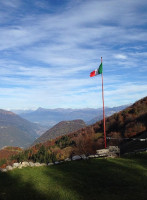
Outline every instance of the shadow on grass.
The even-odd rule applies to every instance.
[[[84,161],[80,161],[69,163],[64,164],[59,166],[55,166],[54,171],[56,173],[51,173],[47,171],[46,175],[51,177],[56,180],[58,184],[62,185],[64,187],[74,191],[79,195],[79,199],[87,200],[106,199],[126,199],[126,200],[130,199],[135,200],[142,199],[146,199],[146,195],[147,187],[146,185],[147,181],[147,170],[142,166],[138,163],[129,160],[111,159],[94,159],[96,160]]]
[[[43,200],[47,200],[47,199],[51,200],[60,199],[60,196],[58,192],[59,191],[55,192],[52,188],[51,190],[49,189],[47,183],[44,187],[44,183],[39,183],[39,177],[37,178],[35,178],[34,174],[32,177],[31,174],[35,168],[33,170],[32,168],[28,169],[26,168],[22,173],[21,170],[18,169],[14,170],[14,174],[13,172],[4,173],[0,173],[0,200]],[[27,173],[26,176],[26,180],[24,177],[25,175],[25,170]],[[28,176],[28,175],[30,172],[30,180]],[[37,171],[39,169],[38,167]]]
[[[0,174],[0,200],[10,200],[14,199],[27,200],[33,199],[34,200],[41,199],[58,200],[119,200],[142,200],[146,199],[146,194],[147,188],[146,184],[147,180],[147,170],[144,165],[144,164],[133,159],[93,159],[86,161],[79,161],[69,162],[54,166],[49,167],[31,168],[26,168],[22,170],[17,169],[11,172],[7,173]]]
[[[128,158],[128,159],[136,161],[138,164],[143,165],[146,169],[147,167],[147,153],[145,152],[139,153],[141,152],[136,152],[138,153],[127,154],[122,157],[127,158]]]
[[[44,198],[43,194],[40,193],[35,190],[32,184],[28,182],[26,183],[24,183],[19,175],[15,175],[15,177],[12,176],[8,173],[0,173],[0,200],[9,200],[16,199],[20,200],[29,199],[44,199]]]

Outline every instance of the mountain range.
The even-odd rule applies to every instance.
[[[136,102],[122,111],[116,113],[111,116],[106,118],[106,125],[107,145],[117,145],[121,146],[124,152],[131,150],[135,150],[139,148],[147,148],[147,144],[146,142],[138,144],[135,142],[130,142],[129,139],[134,139],[147,138],[147,97],[146,97]],[[83,153],[94,153],[97,149],[104,148],[103,125],[103,120],[102,120],[92,125],[90,125],[76,131],[70,132],[66,135],[66,139],[67,143],[65,143],[65,136],[59,137],[51,141],[46,138],[46,143],[44,139],[43,145],[55,148],[60,147],[63,141],[65,149],[62,148],[60,153],[64,156],[68,148],[69,154],[74,152],[82,154]]]
[[[20,109],[19,111],[15,110],[16,114],[18,112],[20,116],[32,122],[37,123],[48,126],[49,127],[53,126],[61,121],[66,121],[80,119],[84,121],[85,123],[89,125],[94,123],[97,121],[102,119],[103,117],[102,118],[103,109],[101,108],[96,109],[92,108],[76,109],[70,109],[72,108],[66,109],[60,108],[52,109],[38,108],[38,109],[34,111],[30,110],[26,110],[21,113]],[[129,105],[122,105],[124,106],[120,106],[111,108],[106,107],[105,110],[106,117],[107,116],[109,116],[116,112],[118,112],[121,110],[122,110],[128,106]]]
[[[1,148],[5,146],[13,146],[26,147],[33,143],[38,137],[54,125],[60,122],[61,121],[68,121],[80,119],[85,121],[89,124],[94,123],[96,119],[97,120],[102,118],[102,110],[101,108],[97,109],[90,108],[84,109],[64,109],[60,108],[54,109],[49,109],[39,108],[35,111],[29,110],[15,110],[12,112],[0,109],[0,148]],[[121,107],[110,108],[106,108],[105,113],[106,111],[106,115],[109,115],[122,109],[127,106],[119,106]],[[76,129],[71,129],[71,131],[78,130]],[[14,112],[15,112],[19,114],[20,115],[15,114]],[[99,114],[99,118],[97,118],[98,113]],[[58,136],[57,132],[54,134]],[[84,122],[81,123],[85,126]],[[72,126],[75,128],[75,125]],[[90,120],[89,122],[87,121]],[[66,131],[65,134],[67,133]]]
[[[51,160],[53,162],[57,160],[63,160],[70,157],[70,158],[74,155],[84,155],[95,154],[96,150],[104,148],[103,120],[99,121],[92,125],[86,126],[82,120],[76,120],[78,121],[67,122],[63,121],[58,124],[44,134],[37,140],[28,148],[17,155],[15,150],[15,156],[16,154],[15,160],[30,160],[42,162],[47,162]],[[147,145],[146,141],[147,137],[147,97],[145,97],[122,111],[116,113],[111,116],[106,118],[106,125],[107,147],[116,145],[121,147],[121,153],[124,153],[144,148],[147,149]],[[4,155],[10,155],[9,149],[4,148],[1,155],[4,159]],[[75,130],[74,131],[73,127],[78,129]],[[80,127],[82,123],[82,128]]]

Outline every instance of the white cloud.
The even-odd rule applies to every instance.
[[[121,54],[117,54],[113,56],[118,59],[123,59],[123,60],[128,58],[126,57],[128,56]]]
[[[68,106],[83,107],[98,106],[101,102],[101,98],[98,98],[97,94],[100,96],[101,86],[101,82],[100,78],[89,79],[89,73],[100,65],[100,57],[103,55],[105,92],[107,105],[115,104],[128,101],[141,97],[146,93],[146,85],[144,73],[146,69],[146,56],[147,52],[145,46],[147,41],[145,28],[146,22],[145,12],[141,12],[140,8],[146,5],[146,1],[140,1],[135,0],[125,1],[98,1],[92,0],[90,1],[70,1],[63,10],[59,9],[58,12],[50,12],[50,5],[42,1],[40,5],[39,1],[34,2],[35,6],[45,9],[45,4],[49,12],[44,12],[37,13],[32,9],[32,13],[28,13],[20,6],[25,5],[25,2],[19,1],[5,1],[5,5],[9,6],[16,11],[19,6],[24,12],[21,18],[13,15],[13,12],[7,10],[8,16],[6,19],[6,24],[0,27],[0,48],[1,54],[0,65],[1,69],[0,74],[0,80],[3,85],[1,89],[1,94],[0,101],[2,106],[11,105],[20,107],[40,107],[63,107]],[[2,12],[2,18],[5,18],[6,13]],[[138,79],[138,83],[134,84],[134,79]],[[137,67],[140,62],[143,68]],[[124,79],[128,84],[123,84]],[[126,70],[127,74],[122,71]],[[13,5],[17,5],[16,9]],[[10,19],[12,18],[15,23]]]
[[[20,5],[20,1],[18,0],[1,0],[0,4],[2,4],[2,5],[14,8],[18,7]]]

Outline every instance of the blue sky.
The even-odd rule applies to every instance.
[[[82,108],[91,107],[96,108],[102,106],[101,87],[101,75],[91,78],[89,76],[90,72],[99,67],[101,55],[103,59],[104,89],[105,102],[105,106],[117,106],[132,103],[141,98],[147,95],[147,0],[62,0],[0,0],[0,109],[35,109],[39,107],[50,108]]]

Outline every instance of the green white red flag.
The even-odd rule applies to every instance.
[[[90,73],[90,77],[96,76],[97,75],[102,74],[103,70],[103,68],[102,63],[101,63],[98,69],[95,70]]]

